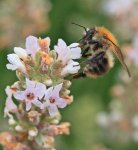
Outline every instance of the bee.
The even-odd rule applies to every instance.
[[[84,28],[85,32],[84,36],[79,40],[79,45],[78,45],[82,50],[82,57],[87,59],[82,63],[86,65],[83,67],[83,71],[74,75],[72,78],[73,79],[83,77],[89,77],[93,78],[101,76],[107,73],[114,65],[113,53],[114,53],[126,71],[127,71],[129,78],[131,75],[127,66],[124,61],[124,58],[122,53],[118,45],[117,46],[117,41],[113,34],[107,29],[103,27],[95,27],[88,29],[85,27],[75,23],[71,23]]]

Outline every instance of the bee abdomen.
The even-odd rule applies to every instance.
[[[98,60],[98,57],[96,57],[96,61],[93,61],[93,57],[90,64],[89,63],[85,69],[85,72],[86,76],[93,77],[104,75],[110,68],[109,62],[108,58],[107,58],[103,55],[101,58],[100,56]]]

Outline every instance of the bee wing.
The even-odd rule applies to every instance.
[[[112,49],[113,53],[115,54],[122,65],[127,72],[129,77],[131,77],[130,71],[129,70],[126,64],[125,64],[123,55],[119,47],[110,40],[108,39],[113,45],[114,47],[114,49]]]

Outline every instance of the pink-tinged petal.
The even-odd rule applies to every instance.
[[[10,97],[11,97],[13,93],[12,92],[10,88],[10,86],[7,86],[5,90],[7,96]]]
[[[60,84],[54,87],[52,96],[58,98],[59,98],[59,93],[62,87],[63,83]]]
[[[66,101],[62,98],[58,98],[56,101],[56,105],[60,108],[63,108],[67,106],[67,105]]]
[[[14,97],[18,100],[22,100],[21,101],[25,100],[26,96],[25,97],[25,92],[23,91],[16,91],[18,92],[14,93]]]
[[[38,43],[38,39],[36,37],[32,36],[28,36],[26,39],[26,49],[27,53],[33,55],[31,56],[35,56],[35,55],[38,49],[39,51],[40,48]]]
[[[63,49],[65,49],[67,46],[65,42],[61,39],[59,39],[58,42],[58,46]]]
[[[29,90],[34,89],[35,85],[36,87],[36,82],[32,81],[27,78],[26,79],[26,83],[27,89],[31,89]]]
[[[42,107],[42,103],[38,100],[33,100],[32,103],[36,106],[40,108]]]
[[[52,104],[48,107],[48,111],[51,117],[53,117],[58,113],[58,109],[56,105],[54,104]]]
[[[49,98],[52,96],[53,92],[53,87],[51,87],[47,89],[45,93],[45,100],[49,101]]]
[[[4,114],[6,117],[9,113],[10,112],[17,112],[18,110],[17,106],[16,105],[13,101],[12,98],[8,97],[6,100],[6,102],[4,110]]]
[[[40,108],[40,109],[44,109],[49,106],[49,101],[46,101],[43,103],[42,104]]]
[[[26,102],[26,111],[29,111],[31,109],[32,105],[32,103],[30,102]]]
[[[35,90],[35,95],[40,99],[43,97],[46,91],[46,86],[44,84],[40,83],[36,83]]]
[[[55,51],[58,53],[58,57],[57,60],[62,60],[63,64],[67,64],[66,63],[69,59],[69,49],[66,44],[62,39],[59,39],[58,41],[58,45],[56,46],[54,46]]]

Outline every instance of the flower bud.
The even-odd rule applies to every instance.
[[[9,118],[8,122],[10,126],[11,125],[15,125],[16,123],[16,122],[13,118]]]
[[[51,86],[53,82],[52,81],[51,79],[47,79],[45,82],[45,83],[47,86]]]
[[[67,95],[71,94],[70,93],[70,90],[66,90],[65,93]]]
[[[15,130],[19,132],[23,132],[24,130],[22,126],[21,125],[17,125],[15,128]]]
[[[28,116],[28,118],[30,122],[36,125],[39,124],[40,120],[40,118],[41,114],[39,112],[35,111],[31,111],[27,114]]]
[[[54,119],[50,122],[54,124],[58,124],[60,120],[61,119]]]
[[[30,129],[28,133],[30,137],[36,137],[38,133],[38,132],[37,128],[33,127],[35,128]]]
[[[67,80],[64,81],[64,86],[65,88],[69,88],[71,85],[72,84],[71,81]]]

